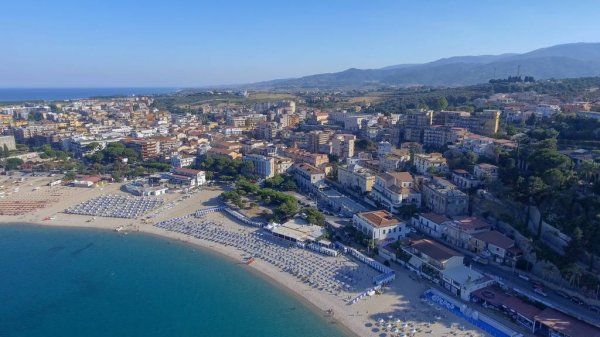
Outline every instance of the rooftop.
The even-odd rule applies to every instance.
[[[450,221],[450,219],[444,215],[443,214],[431,213],[422,213],[421,216],[437,224],[440,224],[447,221]]]
[[[421,239],[413,242],[410,247],[435,260],[442,262],[446,261],[453,257],[463,255],[458,252],[429,239]]]
[[[597,328],[581,321],[550,308],[546,308],[542,312],[535,316],[535,320],[547,326],[553,330],[561,333],[566,336],[577,337],[581,336],[590,337],[600,337],[600,330]]]
[[[491,230],[493,231],[489,231],[476,234],[473,235],[473,238],[480,240],[504,249],[508,249],[514,246],[514,240],[513,240],[501,233],[495,230]]]
[[[358,216],[368,221],[372,225],[377,228],[395,226],[403,222],[392,215],[392,214],[384,210],[379,210],[375,211],[359,213]]]

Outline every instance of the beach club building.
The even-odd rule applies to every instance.
[[[161,177],[168,180],[170,184],[187,188],[194,188],[205,184],[206,182],[205,172],[204,171],[186,168],[175,168],[169,173],[165,173],[161,174]]]
[[[400,220],[385,210],[379,210],[377,211],[363,212],[354,215],[352,219],[352,225],[364,234],[375,240],[396,240],[405,237],[409,231],[405,222]]]
[[[404,252],[410,254],[410,258],[407,265],[411,269],[415,271],[422,276],[433,281],[441,285],[453,294],[463,299],[468,301],[472,292],[490,285],[495,282],[486,276],[464,265],[464,256],[458,252],[451,249],[437,242],[427,239],[420,239],[412,242],[401,248]]]

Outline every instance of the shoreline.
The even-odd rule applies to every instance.
[[[260,268],[254,268],[256,264],[248,265],[241,263],[239,258],[225,252],[221,249],[215,249],[216,245],[224,246],[219,244],[208,245],[201,241],[190,236],[165,230],[151,226],[159,231],[148,231],[144,225],[136,231],[123,231],[129,234],[138,234],[150,236],[160,240],[170,241],[179,244],[195,249],[199,249],[202,253],[214,255],[229,262],[234,266],[242,267],[247,266],[244,270],[250,273],[282,291],[296,300],[320,317],[326,322],[333,325],[342,332],[349,337],[362,337],[359,333],[354,331],[343,322],[338,319],[326,316],[324,310],[301,293],[298,288],[280,281],[275,278],[268,272]],[[0,226],[26,226],[50,228],[73,229],[108,231],[114,231],[114,228],[109,228],[104,226],[82,225],[75,225],[71,224],[65,225],[49,223],[33,222],[16,222],[0,220]],[[183,239],[177,236],[184,236],[190,239]],[[115,234],[121,234],[116,231]]]
[[[334,269],[324,269],[340,276],[339,281],[351,283],[347,289],[340,289],[336,293],[321,289],[283,268],[264,259],[258,258],[246,269],[250,272],[290,295],[331,324],[342,333],[352,337],[380,337],[384,334],[389,337],[390,333],[377,322],[382,319],[387,320],[393,317],[402,320],[420,330],[414,337],[452,334],[457,323],[466,326],[472,337],[484,336],[483,332],[462,320],[444,315],[434,320],[440,313],[433,307],[422,302],[420,297],[431,286],[426,283],[414,280],[409,273],[396,266],[396,280],[386,286],[383,293],[362,300],[352,305],[347,304],[349,300],[355,298],[372,286],[372,278],[376,272],[370,267],[348,256],[331,257],[323,256],[315,252],[281,245],[274,241],[273,247],[284,248],[288,258],[294,257],[307,263],[318,260]],[[121,184],[109,184],[101,188],[51,187],[47,186],[49,178],[27,177],[26,181],[18,183],[9,178],[0,181],[6,185],[9,192],[4,199],[18,206],[20,201],[41,200],[47,202],[44,206],[19,215],[0,216],[0,225],[25,225],[50,227],[113,230],[122,227],[124,232],[138,232],[183,244],[210,254],[215,254],[236,264],[249,254],[241,247],[223,242],[216,242],[205,237],[197,237],[155,226],[157,223],[187,216],[199,210],[220,205],[219,195],[223,191],[217,187],[204,187],[189,194],[172,193],[161,196],[164,201],[162,205],[137,218],[127,219],[63,213],[65,209],[100,196],[128,196],[120,188]],[[222,213],[208,213],[200,219],[188,218],[196,223],[211,222],[213,229],[234,236],[252,239],[257,228],[242,224]],[[326,314],[329,309],[333,309],[334,315]],[[351,276],[351,282],[341,276]]]

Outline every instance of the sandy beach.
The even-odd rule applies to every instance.
[[[353,305],[347,305],[348,299],[354,298],[372,286],[371,277],[377,274],[373,269],[347,256],[329,257],[307,250],[290,247],[285,252],[307,261],[321,261],[325,264],[350,270],[356,276],[352,287],[334,292],[319,290],[274,264],[260,258],[250,265],[240,264],[240,268],[245,268],[260,274],[318,310],[327,320],[354,335],[379,337],[403,335],[410,336],[485,336],[482,331],[437,306],[421,301],[419,296],[431,286],[425,282],[414,280],[406,270],[393,266],[397,273],[396,280],[384,289],[384,293],[368,297]],[[66,208],[102,195],[128,195],[120,190],[120,184],[109,184],[102,188],[79,188],[63,186],[48,187],[49,177],[27,177],[21,182],[15,183],[16,178],[2,176],[0,180],[1,189],[4,193],[1,201],[18,203],[27,200],[44,201],[44,206],[20,215],[0,215],[0,223],[32,224],[53,226],[98,228],[110,230],[120,227],[124,229],[114,235],[123,235],[127,232],[138,231],[192,244],[217,253],[239,262],[248,254],[234,245],[226,245],[153,226],[158,222],[185,216],[195,212],[219,204],[216,199],[221,192],[219,188],[205,187],[189,195],[177,194],[167,194],[163,205],[139,218],[129,219],[75,215],[63,213]],[[242,225],[223,213],[211,213],[193,221],[218,227],[219,232],[251,238],[260,234],[258,229]],[[267,248],[280,249],[277,241],[263,243]],[[333,310],[333,315],[326,314],[326,310]],[[398,326],[401,331],[391,333]]]

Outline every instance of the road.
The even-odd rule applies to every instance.
[[[532,299],[554,308],[559,308],[566,313],[579,319],[600,327],[600,314],[594,313],[586,307],[577,304],[568,299],[561,297],[550,289],[544,288],[547,298],[534,292],[533,287],[531,283],[519,277],[511,271],[492,264],[484,265],[473,262],[473,269],[486,274],[494,275],[500,278],[503,283],[508,287],[518,291]]]

